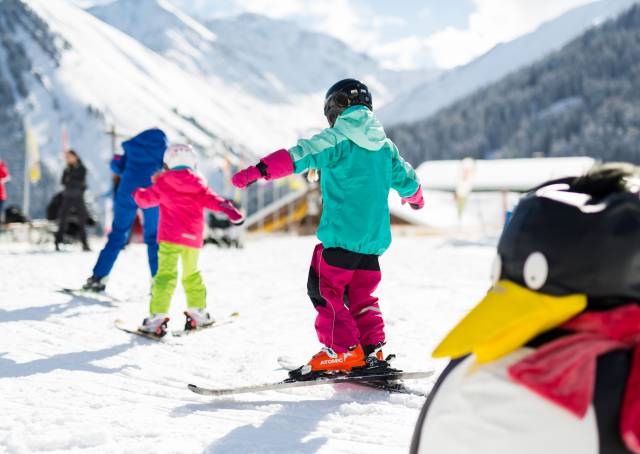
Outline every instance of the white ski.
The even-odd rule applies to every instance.
[[[245,386],[233,388],[204,388],[189,383],[188,388],[193,392],[201,395],[214,396],[220,396],[267,391],[328,384],[351,383],[361,383],[386,381],[390,380],[413,379],[427,378],[433,375],[435,371],[409,372],[398,371],[394,372],[366,375],[352,375],[344,374],[333,377],[322,377],[310,380],[294,380],[290,379],[280,382]]]

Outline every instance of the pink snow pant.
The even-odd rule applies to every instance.
[[[345,352],[349,347],[359,343],[363,345],[376,344],[385,340],[384,325],[377,298],[372,295],[381,280],[381,273],[377,256],[361,254],[338,248],[325,248],[319,243],[314,250],[307,286],[310,299],[318,313],[315,326],[320,342],[338,352]]]

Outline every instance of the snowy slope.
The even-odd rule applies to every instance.
[[[277,380],[286,375],[276,364],[278,355],[288,354],[302,362],[319,348],[313,328],[314,311],[306,295],[306,279],[314,238],[275,237],[249,242],[245,250],[234,251],[204,248],[201,262],[210,297],[208,302],[213,315],[224,315],[237,310],[241,314],[237,322],[163,344],[132,337],[113,328],[116,317],[139,322],[147,309],[148,278],[144,248],[135,244],[123,252],[109,283],[111,293],[128,300],[113,306],[53,292],[59,285],[76,286],[88,274],[96,255],[73,252],[57,254],[23,245],[0,244],[0,275],[13,277],[0,280],[0,347],[0,393],[4,402],[0,418],[0,451],[9,453],[58,452],[124,453],[129,452],[186,453],[406,453],[423,398],[387,394],[354,386],[330,386],[246,395],[218,400],[197,396],[184,387],[188,383],[225,386]],[[489,283],[489,265],[494,253],[493,241],[435,237],[399,237],[381,260],[384,276],[378,294],[387,321],[388,351],[398,353],[397,367],[409,369],[442,369],[444,362],[431,360],[428,353],[457,320],[482,297]],[[171,308],[174,327],[181,325],[184,299],[179,288]],[[418,389],[429,390],[433,379],[412,383]]]
[[[216,97],[216,101],[235,122],[256,125],[269,125],[244,138],[252,147],[264,150],[291,144],[300,136],[324,127],[326,122],[322,114],[322,98],[327,88],[337,80],[347,77],[356,77],[367,81],[374,93],[375,106],[381,106],[402,91],[413,87],[424,75],[417,72],[396,72],[382,69],[377,61],[364,54],[353,51],[344,43],[329,36],[304,30],[293,23],[253,14],[209,21],[203,25],[181,11],[167,0],[118,0],[88,10],[97,17],[128,34],[150,49],[154,50],[192,74],[206,79]]]
[[[590,27],[617,15],[639,0],[599,0],[571,11],[542,25],[535,31],[505,44],[500,44],[487,53],[468,64],[445,73],[435,80],[423,84],[400,96],[380,111],[380,118],[388,123],[398,123],[416,120],[427,117],[442,108],[480,88],[498,80],[509,73],[525,66],[560,48]]]

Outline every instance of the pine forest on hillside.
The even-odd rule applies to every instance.
[[[635,6],[620,17],[588,31],[561,50],[525,69],[519,71],[424,120],[391,128],[389,133],[407,159],[415,165],[427,160],[458,159],[470,156],[476,158],[510,158],[540,156],[548,157],[585,155],[604,160],[640,162],[640,6]]]

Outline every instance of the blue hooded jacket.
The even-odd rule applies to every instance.
[[[131,194],[135,189],[149,187],[152,183],[150,177],[162,168],[164,154],[168,146],[168,140],[166,135],[161,129],[153,128],[144,131],[121,144],[125,155],[115,155],[111,162],[111,170],[121,178],[117,194],[118,199],[122,196],[132,199]]]

